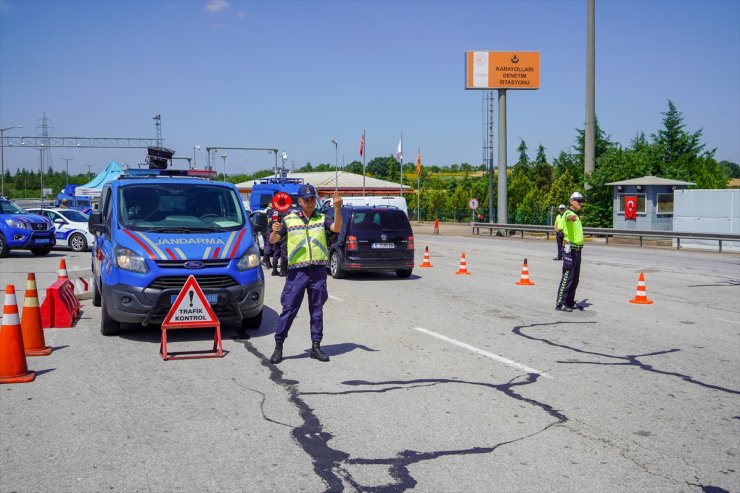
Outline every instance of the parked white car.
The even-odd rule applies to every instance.
[[[56,228],[56,247],[68,247],[77,252],[88,251],[94,241],[94,236],[88,231],[88,222],[89,216],[77,210],[62,208],[31,208],[26,210],[30,213],[41,215],[50,219],[54,224]]]

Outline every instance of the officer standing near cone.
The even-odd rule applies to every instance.
[[[562,260],[563,256],[563,244],[564,232],[563,234],[564,227],[563,218],[566,208],[564,204],[562,204],[558,207],[559,212],[555,219],[554,224],[554,230],[556,234],[557,250],[557,256],[552,260]]]
[[[564,236],[562,276],[556,299],[556,310],[571,312],[575,308],[583,309],[575,303],[575,293],[579,282],[581,259],[581,254],[584,242],[582,224],[577,213],[581,210],[584,199],[580,192],[574,192],[570,198],[570,208],[563,213]]]
[[[269,238],[270,243],[274,245],[287,237],[287,261],[288,270],[285,284],[281,297],[282,308],[275,334],[275,349],[270,359],[270,363],[277,364],[283,360],[283,345],[294,319],[298,312],[305,293],[308,293],[309,310],[311,322],[311,336],[312,346],[310,357],[323,362],[329,361],[329,357],[321,351],[320,344],[323,337],[323,306],[328,298],[327,281],[328,248],[326,230],[336,233],[340,232],[342,225],[341,209],[343,201],[336,191],[333,198],[334,221],[316,211],[318,197],[314,186],[307,184],[300,187],[298,191],[298,204],[301,209],[288,213],[281,223],[274,223]]]

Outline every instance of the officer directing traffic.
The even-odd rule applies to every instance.
[[[570,198],[570,208],[563,213],[564,232],[563,263],[561,280],[557,295],[556,310],[571,312],[575,308],[583,309],[575,303],[575,293],[579,282],[581,259],[581,254],[584,242],[582,224],[577,213],[581,210],[584,198],[580,192],[574,192]]]
[[[282,223],[273,223],[268,242],[274,245],[287,237],[287,246],[288,270],[285,285],[281,296],[282,312],[279,317],[275,335],[275,349],[270,359],[270,363],[277,364],[283,360],[283,343],[298,312],[305,293],[308,293],[312,346],[310,357],[323,362],[329,361],[329,357],[321,351],[320,346],[323,335],[323,306],[328,298],[327,281],[328,248],[326,230],[336,233],[340,232],[342,225],[341,209],[343,201],[336,191],[333,198],[334,221],[315,210],[318,197],[314,186],[307,184],[301,186],[298,191],[298,200],[299,210],[291,212],[285,216]]]

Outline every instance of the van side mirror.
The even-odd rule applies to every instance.
[[[93,211],[89,217],[88,224],[88,228],[91,233],[105,233],[105,226],[104,226],[101,212]]]
[[[263,211],[254,211],[250,217],[250,221],[255,232],[260,233],[264,233],[268,228],[267,214]]]

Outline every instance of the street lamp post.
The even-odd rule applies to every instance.
[[[18,128],[22,128],[22,125],[17,125],[13,126],[4,128],[0,128],[0,196],[4,196],[4,167],[3,150],[4,148],[2,136],[4,131],[11,129]]]
[[[226,160],[228,156],[225,154],[221,154],[221,156],[220,156],[223,160],[224,171],[223,172],[223,180],[226,181]]]
[[[196,151],[201,149],[199,145],[195,145],[193,148],[193,169],[195,169],[197,168],[196,159]]]
[[[59,158],[66,161],[66,184],[68,187],[69,183],[69,179],[68,181],[69,175],[69,170],[68,165],[69,161],[75,159],[73,158]]]
[[[330,140],[335,146],[335,194],[338,190],[338,142],[334,139]]]

